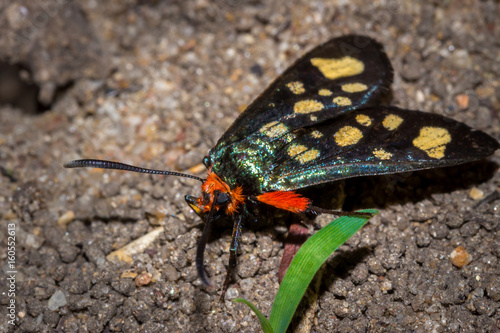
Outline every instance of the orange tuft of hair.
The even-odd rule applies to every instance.
[[[208,174],[206,181],[202,185],[202,191],[210,195],[210,200],[208,204],[204,205],[203,206],[201,198],[198,199],[198,203],[203,212],[208,212],[212,205],[214,198],[214,192],[216,191],[228,194],[232,201],[226,206],[226,214],[231,215],[238,211],[239,206],[243,204],[245,199],[243,194],[243,190],[241,186],[237,186],[235,189],[231,189],[220,177],[210,170],[209,169]],[[217,210],[221,207],[216,206]]]
[[[300,213],[305,212],[311,203],[309,199],[293,191],[274,191],[272,192],[267,192],[257,196],[257,200],[268,205],[295,213]]]

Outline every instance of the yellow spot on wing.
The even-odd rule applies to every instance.
[[[324,106],[321,102],[313,100],[303,100],[295,103],[294,107],[294,111],[295,113],[306,114],[319,111],[323,109],[325,107]]]
[[[362,73],[364,70],[364,63],[357,59],[348,56],[336,59],[320,58],[311,58],[311,64],[319,69],[322,74],[327,78],[332,80],[335,79],[352,76]]]
[[[448,130],[444,128],[438,127],[423,127],[420,131],[419,136],[413,140],[414,146],[420,149],[425,151],[429,157],[437,159],[443,159],[446,146],[451,140],[451,136]]]
[[[374,149],[373,151],[373,155],[382,160],[388,160],[392,158],[393,154],[386,151],[382,149]]]
[[[302,154],[299,155],[295,158],[302,164],[304,164],[315,159],[320,155],[319,151],[315,149],[312,149],[307,151]]]
[[[261,133],[269,137],[275,137],[280,136],[288,132],[288,128],[283,124],[276,121],[274,121],[265,125],[260,129],[260,133]]]
[[[316,130],[314,130],[314,131],[310,133],[312,137],[316,138],[320,138],[323,137],[323,133],[320,132]]]
[[[287,151],[290,157],[293,157],[307,150],[307,147],[303,145],[295,144],[293,144],[288,147]]]
[[[403,119],[397,115],[391,114],[387,116],[386,116],[382,123],[385,129],[392,131],[396,129],[400,126],[403,121]]]
[[[289,82],[286,86],[290,89],[292,93],[297,94],[301,94],[305,92],[304,86],[302,82],[296,81],[292,81],[294,82]]]
[[[333,102],[340,106],[348,106],[352,104],[351,100],[350,99],[346,97],[338,96],[333,99]]]
[[[360,114],[356,116],[356,121],[363,126],[370,126],[372,123],[372,121],[370,117],[366,115],[362,114]]]
[[[332,91],[331,91],[328,89],[320,89],[318,93],[319,95],[324,96],[331,96],[333,94]]]
[[[361,92],[367,90],[368,87],[364,84],[360,83],[349,83],[341,86],[341,89],[345,92],[352,93]]]
[[[340,146],[346,146],[353,145],[359,142],[363,137],[362,132],[358,129],[354,127],[350,126],[343,126],[339,131],[334,134],[334,136],[336,143]]]
[[[314,122],[317,121],[317,117],[312,115],[310,116],[310,120]]]

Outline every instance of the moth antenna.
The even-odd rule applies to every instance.
[[[129,171],[133,172],[142,173],[164,175],[168,175],[181,177],[195,179],[203,183],[205,179],[192,175],[171,171],[150,169],[130,165],[118,162],[104,160],[90,159],[82,159],[80,160],[75,160],[68,162],[64,163],[64,168],[80,168],[87,167],[91,168],[110,169]]]

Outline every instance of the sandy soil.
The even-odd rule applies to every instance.
[[[306,51],[330,38],[350,33],[367,34],[383,43],[396,71],[391,104],[446,115],[500,138],[500,3],[493,1],[305,1],[134,1],[46,1],[42,3],[22,1],[0,1],[0,103],[0,207],[1,309],[0,332],[255,332],[259,323],[248,307],[230,301],[236,297],[246,297],[268,315],[278,286],[277,273],[282,251],[287,218],[268,214],[244,232],[236,282],[230,287],[226,303],[218,303],[218,291],[207,291],[199,282],[193,261],[203,224],[184,202],[184,194],[200,195],[198,181],[107,171],[62,169],[62,163],[75,158],[105,158],[143,166],[192,172],[197,171],[204,156],[239,114],[276,77]],[[453,168],[388,177],[364,178],[346,182],[347,208],[377,207],[381,212],[331,258],[326,267],[317,302],[304,310],[312,314],[309,324],[294,324],[295,331],[326,332],[364,331],[463,332],[495,332],[500,326],[500,203],[498,196],[500,155],[499,151],[488,160]],[[216,286],[221,286],[228,258],[230,229],[221,224],[215,231],[206,253],[207,272]],[[135,254],[108,261],[111,253],[156,230],[157,238]],[[453,265],[449,255],[461,245],[470,256],[472,262],[460,268]],[[15,264],[8,266],[8,225],[15,224]],[[15,326],[8,324],[10,300],[15,299]],[[9,271],[16,270],[13,297],[9,297]]]

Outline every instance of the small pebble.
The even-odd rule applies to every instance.
[[[450,260],[455,267],[461,268],[466,265],[470,263],[472,260],[472,258],[465,248],[461,246],[458,246],[458,247],[454,249],[452,253],[450,255]]]
[[[133,278],[137,277],[138,273],[129,271],[127,271],[123,272],[120,276],[120,278]]]
[[[468,108],[469,102],[469,96],[466,94],[461,94],[457,96],[456,97],[456,101],[460,109],[464,110]]]
[[[206,168],[204,164],[200,163],[193,166],[188,169],[189,173],[194,174],[198,174],[206,171]]]
[[[74,220],[75,216],[74,212],[70,210],[71,211],[68,211],[58,218],[60,219],[57,220],[57,224],[64,227],[72,221]]]
[[[238,289],[234,287],[231,287],[227,289],[226,295],[226,299],[231,300],[232,300],[238,297],[239,296],[239,292]]]
[[[57,290],[50,298],[48,302],[48,306],[49,310],[54,311],[66,305],[67,301],[64,294],[61,290]]]
[[[163,227],[158,227],[153,230],[145,235],[139,238],[119,249],[108,254],[106,258],[107,260],[112,261],[116,259],[130,263],[133,259],[132,257],[137,254],[142,252],[149,247],[164,230]]]
[[[142,273],[138,275],[135,279],[135,283],[137,287],[148,285],[151,281],[152,277],[152,274],[148,272],[142,272]]]
[[[469,196],[474,200],[479,200],[483,198],[484,196],[484,192],[476,187],[473,187],[469,192]]]

